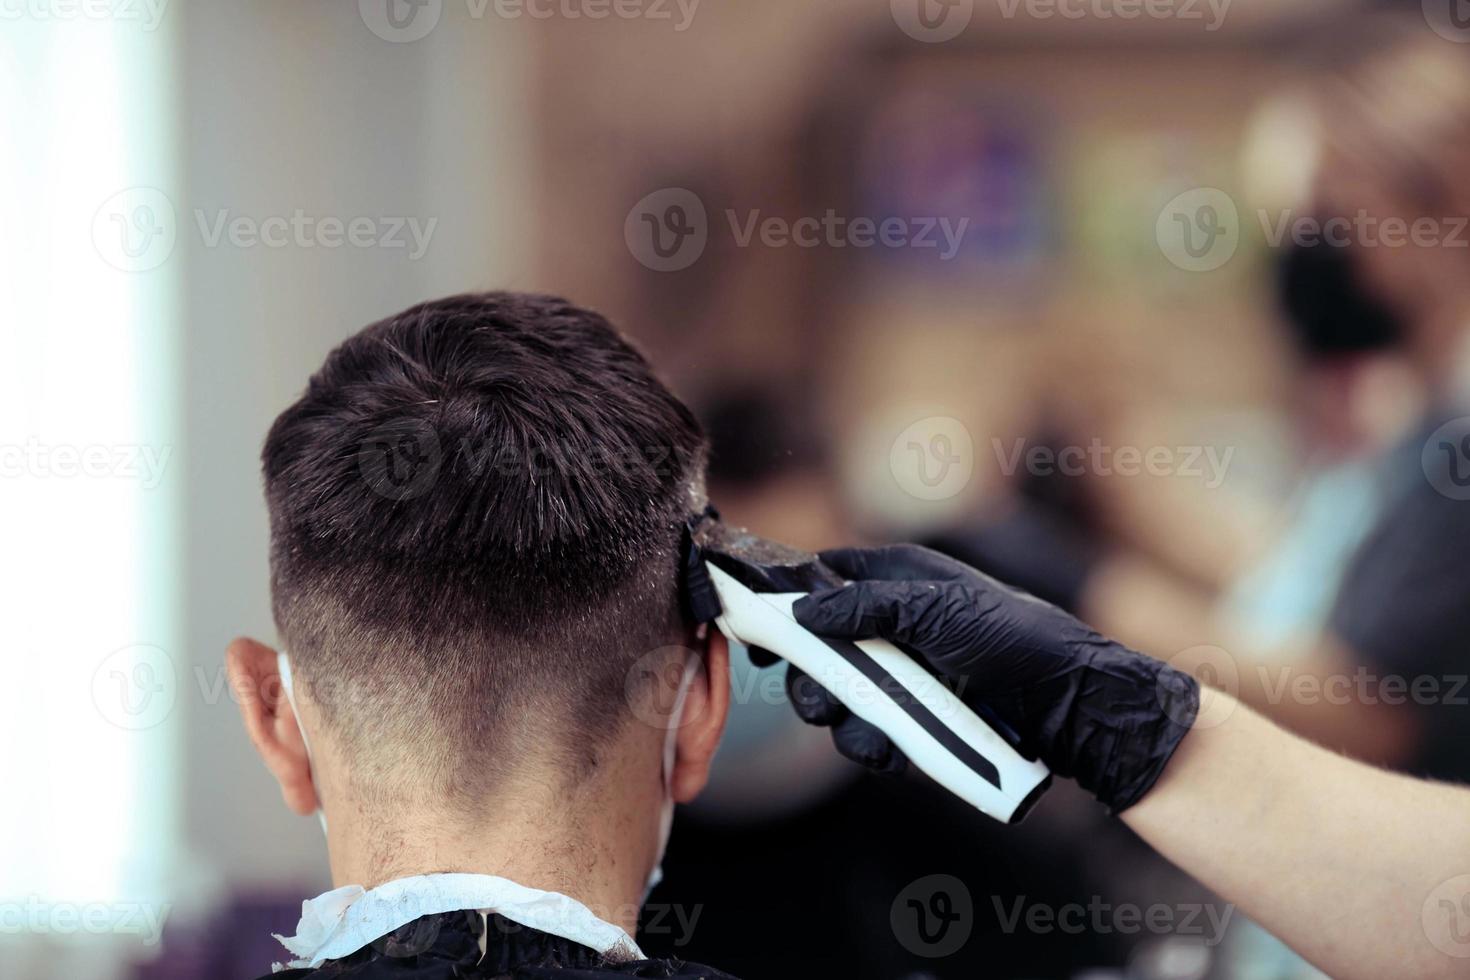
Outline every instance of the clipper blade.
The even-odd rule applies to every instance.
[[[844,584],[843,578],[823,564],[818,555],[763,538],[742,527],[729,526],[707,512],[690,524],[690,539],[693,550],[755,592],[806,592]]]

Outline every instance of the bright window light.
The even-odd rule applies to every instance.
[[[181,463],[175,456],[176,292],[178,259],[155,248],[173,243],[168,191],[174,180],[169,25],[76,13],[87,5],[18,5],[0,31],[0,302],[0,601],[8,631],[0,653],[0,738],[5,746],[0,814],[0,912],[0,941],[63,944],[101,934],[137,941],[121,921],[131,905],[160,904],[176,837],[175,746],[187,680],[178,645],[174,527]],[[108,909],[78,921],[51,912],[61,906]]]

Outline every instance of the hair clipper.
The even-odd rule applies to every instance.
[[[1050,773],[1042,763],[1025,758],[925,667],[887,641],[874,638],[855,642],[818,636],[798,625],[791,608],[796,600],[812,591],[846,583],[817,557],[721,524],[710,510],[691,523],[685,587],[693,615],[702,622],[713,619],[728,639],[767,650],[801,669],[858,716],[883,731],[914,765],[971,805],[1007,824],[1019,821],[1050,784]]]

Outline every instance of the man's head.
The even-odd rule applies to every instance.
[[[705,440],[691,412],[655,378],[645,360],[599,315],[551,297],[489,292],[425,303],[371,325],[334,350],[301,397],[272,426],[262,455],[271,526],[272,600],[277,627],[289,655],[316,766],[331,752],[327,811],[339,794],[361,809],[391,814],[427,797],[452,815],[472,820],[503,787],[563,780],[565,793],[595,780],[624,743],[640,758],[661,742],[643,699],[668,705],[667,679],[682,661],[681,648],[704,648],[681,611],[678,578],[682,524],[702,495]],[[280,768],[271,760],[291,742],[284,701],[267,693],[245,706],[247,726],[294,808],[310,812],[323,786],[302,785],[294,757]],[[240,640],[231,651],[232,679],[258,690],[275,676],[267,647]],[[708,757],[683,794],[702,783]]]

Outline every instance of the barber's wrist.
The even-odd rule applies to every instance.
[[[1133,742],[1138,751],[1137,763],[1130,768],[1129,775],[1113,788],[1107,803],[1113,815],[1121,813],[1143,798],[1159,780],[1180,745],[1190,734],[1198,717],[1201,703],[1201,687],[1195,678],[1168,665],[1149,661],[1158,664],[1154,689],[1161,711],[1154,717],[1151,731],[1140,734]]]
[[[1044,692],[1053,701],[1055,713],[1039,718],[1041,731],[1047,733],[1040,755],[1059,776],[1070,777],[1117,814],[1133,805],[1151,789],[1194,723],[1200,707],[1200,686],[1193,677],[1084,628],[1069,643],[1075,650],[1077,668],[1060,680],[1066,688]]]
[[[1227,779],[1218,757],[1210,758],[1218,749],[1220,732],[1228,728],[1224,722],[1235,715],[1251,715],[1234,697],[1201,684],[1199,709],[1194,723],[1178,744],[1150,789],[1125,811],[1118,814],[1125,822],[1147,838],[1162,825],[1166,826],[1177,820],[1180,810],[1211,804],[1220,792],[1227,792],[1232,803],[1240,803],[1256,789],[1259,781]]]

